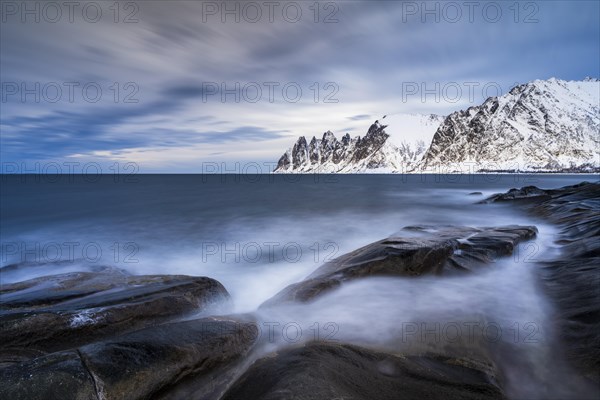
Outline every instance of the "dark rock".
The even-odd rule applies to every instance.
[[[277,165],[277,169],[278,168],[282,170],[285,170],[289,168],[291,164],[291,161],[287,152],[283,154],[278,161]]]
[[[388,138],[390,136],[385,131],[386,125],[383,125],[376,121],[371,125],[367,133],[363,139],[357,142],[354,153],[352,157],[352,162],[356,163],[367,158],[370,155],[374,153],[381,148]]]
[[[527,186],[520,189],[515,189],[517,188],[510,189],[507,193],[494,195],[480,202],[481,203],[487,203],[508,201],[521,200],[533,200],[537,201],[544,200],[550,198],[549,192],[538,188],[534,186]]]
[[[520,189],[514,188],[505,193],[500,193],[493,195],[479,203],[489,203],[527,199],[531,200],[532,206],[528,208],[536,213],[540,213],[548,217],[552,217],[552,211],[566,207],[562,211],[568,214],[563,216],[575,217],[571,213],[581,207],[586,210],[597,210],[597,202],[600,197],[600,183],[581,182],[582,183],[557,189],[541,189],[534,186],[527,186]],[[567,206],[569,202],[577,202],[580,204],[571,203],[571,207]],[[555,222],[559,222],[556,218],[552,218]]]
[[[23,361],[31,356],[73,348],[99,339],[157,324],[193,312],[197,312],[217,303],[229,299],[228,293],[220,283],[210,278],[182,276],[133,276],[108,268],[98,272],[79,272],[49,276],[3,286],[1,300],[0,323],[3,339],[0,345],[0,363]]]
[[[573,361],[588,378],[600,383],[600,256],[580,259],[558,260],[546,263],[541,273],[547,292],[558,307],[558,319],[561,329],[560,336],[567,344],[567,357]]]
[[[515,245],[522,241],[535,237],[537,231],[535,227],[527,226],[511,226],[494,228],[446,227],[439,228],[428,226],[412,226],[403,229],[414,236],[388,238],[371,244],[337,258],[323,265],[301,282],[288,286],[260,306],[270,306],[289,301],[307,302],[347,281],[368,276],[418,276],[426,274],[453,274],[471,271],[492,262],[494,258],[511,254]]]
[[[381,159],[382,154],[378,153],[387,140],[389,136],[385,131],[386,126],[376,121],[369,129],[364,137],[350,138],[349,134],[344,135],[339,141],[331,131],[324,132],[322,139],[312,138],[308,145],[305,136],[300,137],[291,149],[290,149],[280,158],[274,171],[286,171],[291,172],[317,170],[324,164],[331,162],[336,165],[342,163],[358,163],[369,158]],[[367,168],[374,168],[381,167],[373,159]]]
[[[308,148],[306,140],[304,136],[303,136],[298,139],[296,144],[294,145],[292,155],[292,161],[293,165],[297,165],[306,162],[308,162],[309,158],[308,153]]]
[[[469,193],[469,195],[481,195],[484,193],[480,192],[473,192]]]
[[[19,400],[52,399],[99,400],[93,378],[79,357],[76,351],[68,351],[51,354],[47,356],[38,358],[27,363],[8,368],[0,369],[0,397],[4,399]]]
[[[256,340],[255,325],[228,319],[208,318],[160,325],[82,347],[74,351],[56,353],[0,370],[0,377],[3,383],[0,393],[4,399],[29,399],[61,398],[126,399],[171,398],[170,394],[182,382],[193,379],[194,385],[186,385],[188,390],[194,390],[194,398],[216,398],[224,389],[225,382],[231,377],[231,367],[251,349]]]
[[[483,372],[464,366],[460,360],[435,355],[415,356],[393,355],[374,351],[356,346],[320,343],[312,343],[302,347],[283,351],[272,357],[268,357],[258,360],[232,386],[223,396],[223,400],[251,399],[258,400],[271,400],[287,398],[298,400],[329,399],[384,400],[389,399],[504,399],[503,393],[493,380]]]
[[[89,272],[96,272],[98,273],[110,270],[125,273],[125,271],[117,268],[99,265],[87,262],[83,259],[69,259],[65,260],[57,261],[51,263],[38,261],[23,261],[5,265],[0,268],[0,273],[5,274],[15,273],[34,274],[40,271],[46,271],[49,265],[56,269],[68,268],[76,266],[78,270]]]
[[[82,271],[46,276],[3,285],[0,291],[0,305],[5,309],[11,310],[18,309],[23,311],[52,305],[58,303],[79,298],[125,285],[129,276],[124,270],[108,267],[97,267],[90,271]],[[41,266],[48,268],[50,264],[42,264],[38,265],[12,265],[4,267],[1,271],[6,272],[22,269],[37,268]],[[49,267],[55,267],[52,263]]]
[[[523,204],[526,210],[538,216],[546,218],[562,227],[561,235],[557,243],[562,245],[561,257],[544,263],[540,274],[546,290],[557,306],[557,318],[560,328],[560,335],[566,344],[568,356],[585,376],[600,383],[600,221],[600,183],[584,182],[580,184],[552,190],[543,190],[531,187],[520,189],[520,193],[537,193],[531,201]],[[487,202],[506,201],[519,196],[497,194],[486,200]]]

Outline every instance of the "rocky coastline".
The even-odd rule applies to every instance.
[[[504,387],[506,372],[499,361],[515,350],[505,343],[491,344],[478,341],[420,344],[411,352],[393,352],[374,346],[316,340],[270,349],[268,337],[257,334],[254,314],[231,314],[230,295],[222,284],[212,278],[175,275],[131,275],[123,270],[107,266],[89,270],[46,276],[0,286],[0,324],[3,339],[0,348],[0,397],[7,399],[220,399],[224,400],[245,399],[499,399],[510,398]],[[561,233],[555,241],[562,253],[558,258],[539,263],[539,283],[557,310],[556,325],[569,361],[587,387],[600,388],[600,183],[583,183],[549,191],[530,186],[489,197],[478,203],[508,203],[557,226]],[[427,275],[440,279],[478,273],[493,266],[494,261],[513,254],[519,243],[536,240],[537,227],[511,225],[484,227],[450,226],[407,226],[396,235],[371,244],[327,262],[303,280],[285,288],[260,306],[260,311],[290,305],[301,307],[350,282],[372,277],[398,277],[415,280]],[[36,265],[19,264],[2,267],[1,272],[40,267]],[[586,390],[573,396],[592,397],[599,392]]]

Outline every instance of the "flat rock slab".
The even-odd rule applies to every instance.
[[[397,276],[414,277],[427,274],[444,275],[469,272],[491,263],[495,258],[511,254],[517,244],[522,241],[536,237],[537,229],[532,226],[508,226],[491,228],[412,226],[402,229],[408,235],[404,237],[391,237],[371,244],[341,256],[323,265],[301,282],[288,286],[260,307],[272,306],[287,302],[308,302],[349,280],[372,276]]]
[[[192,379],[202,388],[197,390],[194,398],[203,399],[215,398],[222,391],[228,377],[227,368],[245,356],[256,342],[255,325],[226,319],[207,318],[196,320],[165,324],[131,333],[109,340],[99,342],[68,351],[58,352],[0,370],[0,398],[14,400],[55,399],[144,399],[161,397],[170,398],[169,393],[181,380]]]
[[[271,357],[266,357],[255,362],[232,386],[223,396],[221,400],[237,400],[241,399],[270,400],[290,399],[299,400],[344,399],[362,400],[433,399],[455,400],[462,399],[505,399],[504,395],[495,382],[482,372],[465,366],[451,358],[433,356],[413,356],[393,355],[355,346],[315,342],[299,348],[285,350]]]
[[[96,272],[77,272],[43,277],[3,286],[0,296],[0,325],[3,340],[0,344],[0,364],[22,361],[43,354],[69,349],[104,338],[154,325],[193,312],[197,312],[216,303],[229,300],[229,294],[218,281],[205,277],[175,276],[139,276],[127,275],[118,270],[107,268]]]
[[[0,305],[3,310],[15,310],[28,311],[84,297],[112,289],[127,286],[127,282],[132,276],[123,270],[111,267],[101,266],[92,269],[65,273],[48,275],[3,285],[0,289]],[[12,270],[17,269],[29,270],[34,269],[43,269],[42,264],[26,265],[10,265],[0,269],[1,273],[8,273]],[[45,269],[50,271],[55,268],[54,263],[47,263]]]

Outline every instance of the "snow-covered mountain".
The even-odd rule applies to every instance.
[[[434,115],[404,114],[387,115],[372,124],[365,136],[352,138],[347,134],[339,140],[329,131],[320,139],[313,137],[309,144],[303,136],[280,159],[275,171],[284,173],[327,172],[440,172],[493,171],[587,171],[600,170],[600,79],[588,79],[581,81],[564,81],[553,78],[549,80],[539,80],[515,87],[506,95],[489,98],[481,105],[443,117]]]
[[[300,137],[294,145],[283,154],[274,172],[304,173],[311,172],[334,173],[372,172],[379,173],[409,171],[414,170],[422,158],[437,128],[445,117],[434,115],[406,114],[385,115],[372,124],[363,138],[359,136],[352,138],[347,133],[339,141],[331,131],[325,132],[320,140],[314,136],[309,143],[304,136]]]
[[[452,169],[454,164],[465,170],[466,165],[471,164],[477,170],[560,171],[570,169],[585,169],[591,167],[600,167],[600,80],[587,78],[583,81],[563,81],[554,79],[540,80],[514,87],[506,96],[488,98],[482,105],[450,114],[436,132],[420,166],[429,171],[441,166]]]

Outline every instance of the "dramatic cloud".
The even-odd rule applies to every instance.
[[[122,1],[114,8],[114,2],[83,2],[71,12],[61,1],[61,16],[45,2],[2,2],[0,73],[2,83],[1,146],[2,161],[15,163],[70,159],[139,162],[141,171],[176,171],[199,172],[203,162],[274,162],[298,135],[319,136],[326,130],[363,135],[372,120],[397,112],[447,113],[481,102],[486,96],[508,91],[515,83],[548,78],[579,79],[600,74],[600,10],[598,2],[578,1],[522,2],[515,8],[513,2],[450,2],[406,2],[384,1],[309,2],[280,2],[272,10],[263,2]],[[95,22],[97,9],[102,12]]]

